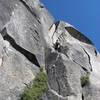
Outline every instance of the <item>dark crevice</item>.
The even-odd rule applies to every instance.
[[[68,59],[70,59],[68,55],[69,54],[65,54],[62,52]]]
[[[60,21],[57,21],[55,24],[56,28],[54,29],[57,30],[60,23]]]
[[[36,30],[34,30],[38,37],[39,38],[40,38],[39,35],[38,31]]]
[[[7,34],[7,31],[5,27],[1,32],[0,32],[4,40],[6,40],[10,43],[13,48],[14,48],[22,54],[32,63],[39,67],[40,67],[39,63],[35,55],[21,47],[22,46],[19,46],[11,36]]]
[[[90,39],[89,39],[83,34],[77,30],[72,27],[65,27],[65,28],[69,33],[70,35],[82,42],[89,44],[94,45]]]
[[[91,68],[90,68],[92,72],[92,68],[91,60],[90,56],[84,48],[83,49],[84,51],[88,57],[90,66],[91,66]]]
[[[29,7],[24,0],[20,0],[20,1],[27,9],[36,19],[41,25],[41,22],[40,22],[38,17],[32,9],[32,8]]]
[[[84,100],[84,95],[82,93],[82,100]]]
[[[57,40],[56,43],[54,45],[54,49],[59,52],[64,54],[64,56],[65,54],[68,59],[69,57],[69,56],[63,52],[62,53],[62,48],[63,48]],[[88,73],[88,71],[85,67],[78,63],[74,60],[72,61],[82,67],[83,70]],[[91,65],[92,66],[90,61],[90,57],[88,53],[86,51],[84,52],[88,55],[89,61],[90,67]],[[91,71],[92,71],[92,67],[91,66]],[[65,51],[65,50],[64,49],[64,51]]]
[[[37,33],[38,36],[40,34],[35,30],[34,29],[35,33]]]
[[[64,38],[63,34],[65,33],[61,33],[58,38],[59,42],[61,39],[63,42]]]
[[[56,42],[53,46],[56,51],[60,52],[61,50],[61,46],[59,42],[57,40]]]
[[[38,34],[37,30],[35,30],[30,27],[29,29],[34,33],[36,33],[37,37],[40,38],[39,36],[39,32]]]
[[[62,49],[61,51],[62,47],[58,41],[56,41],[56,43],[54,45],[54,49],[59,52],[64,54],[64,56],[65,54],[68,59],[69,57],[69,56],[63,52],[62,53]],[[82,67],[83,70],[87,72],[89,71],[85,68],[85,67],[78,63],[74,60],[72,61]]]
[[[55,44],[53,44],[54,49],[60,53],[64,54],[68,59],[69,57],[66,52],[68,51],[68,49],[66,45],[66,47],[67,49],[63,49],[65,48],[61,45],[60,44],[58,41],[58,39]]]
[[[96,50],[94,50],[95,54],[96,57],[98,54]]]
[[[85,67],[78,63],[77,63],[74,59],[73,62],[79,65],[80,67],[81,65],[81,67],[85,72],[89,73],[89,72]]]
[[[32,34],[31,34],[34,39],[38,42],[39,40]]]
[[[44,8],[44,6],[42,5],[40,5],[40,8]]]
[[[81,68],[88,73],[89,73],[88,70],[84,67]]]

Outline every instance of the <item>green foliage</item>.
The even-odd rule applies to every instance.
[[[43,72],[43,70],[40,70],[40,71],[33,83],[34,84],[24,90],[23,94],[21,95],[21,99],[19,100],[39,100],[42,95],[45,93],[43,92],[46,92],[48,88],[47,85],[47,77],[46,73]]]
[[[86,76],[82,76],[81,79],[81,83],[82,87],[83,87],[88,84],[89,84],[89,75],[87,74]]]

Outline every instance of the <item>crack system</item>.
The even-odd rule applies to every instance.
[[[28,6],[28,4],[24,1],[26,0],[20,0],[20,1],[27,9],[36,19],[40,24],[41,24],[41,23],[38,16],[33,12],[32,8]]]
[[[39,67],[40,67],[40,65],[35,55],[21,47],[22,46],[19,46],[11,36],[7,34],[7,31],[5,27],[1,32],[0,32],[4,40],[6,40],[10,43],[13,48],[14,48],[22,54],[32,63]]]
[[[73,61],[73,62],[80,66],[81,66],[82,69],[88,73],[89,73],[87,69],[83,66],[74,60]]]
[[[92,70],[91,58],[87,51],[83,48],[82,48],[88,57],[90,66],[91,66],[90,70],[91,68],[91,72]]]

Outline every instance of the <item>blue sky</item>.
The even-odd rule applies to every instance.
[[[100,0],[41,0],[49,11],[55,18],[55,20],[62,20],[67,22],[75,26],[79,31],[83,33],[93,41],[97,49],[100,51],[100,43],[99,45],[100,41]]]

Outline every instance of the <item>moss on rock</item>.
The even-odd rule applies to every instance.
[[[89,84],[89,79],[90,81],[88,73],[86,76],[82,76],[81,79],[81,86],[83,87],[88,84]]]
[[[40,70],[40,71],[33,82],[34,83],[30,86],[26,88],[25,89],[23,93],[21,95],[21,99],[19,100],[39,100],[43,94],[47,91],[48,88],[47,83],[47,77],[46,72],[45,74],[43,70]]]

